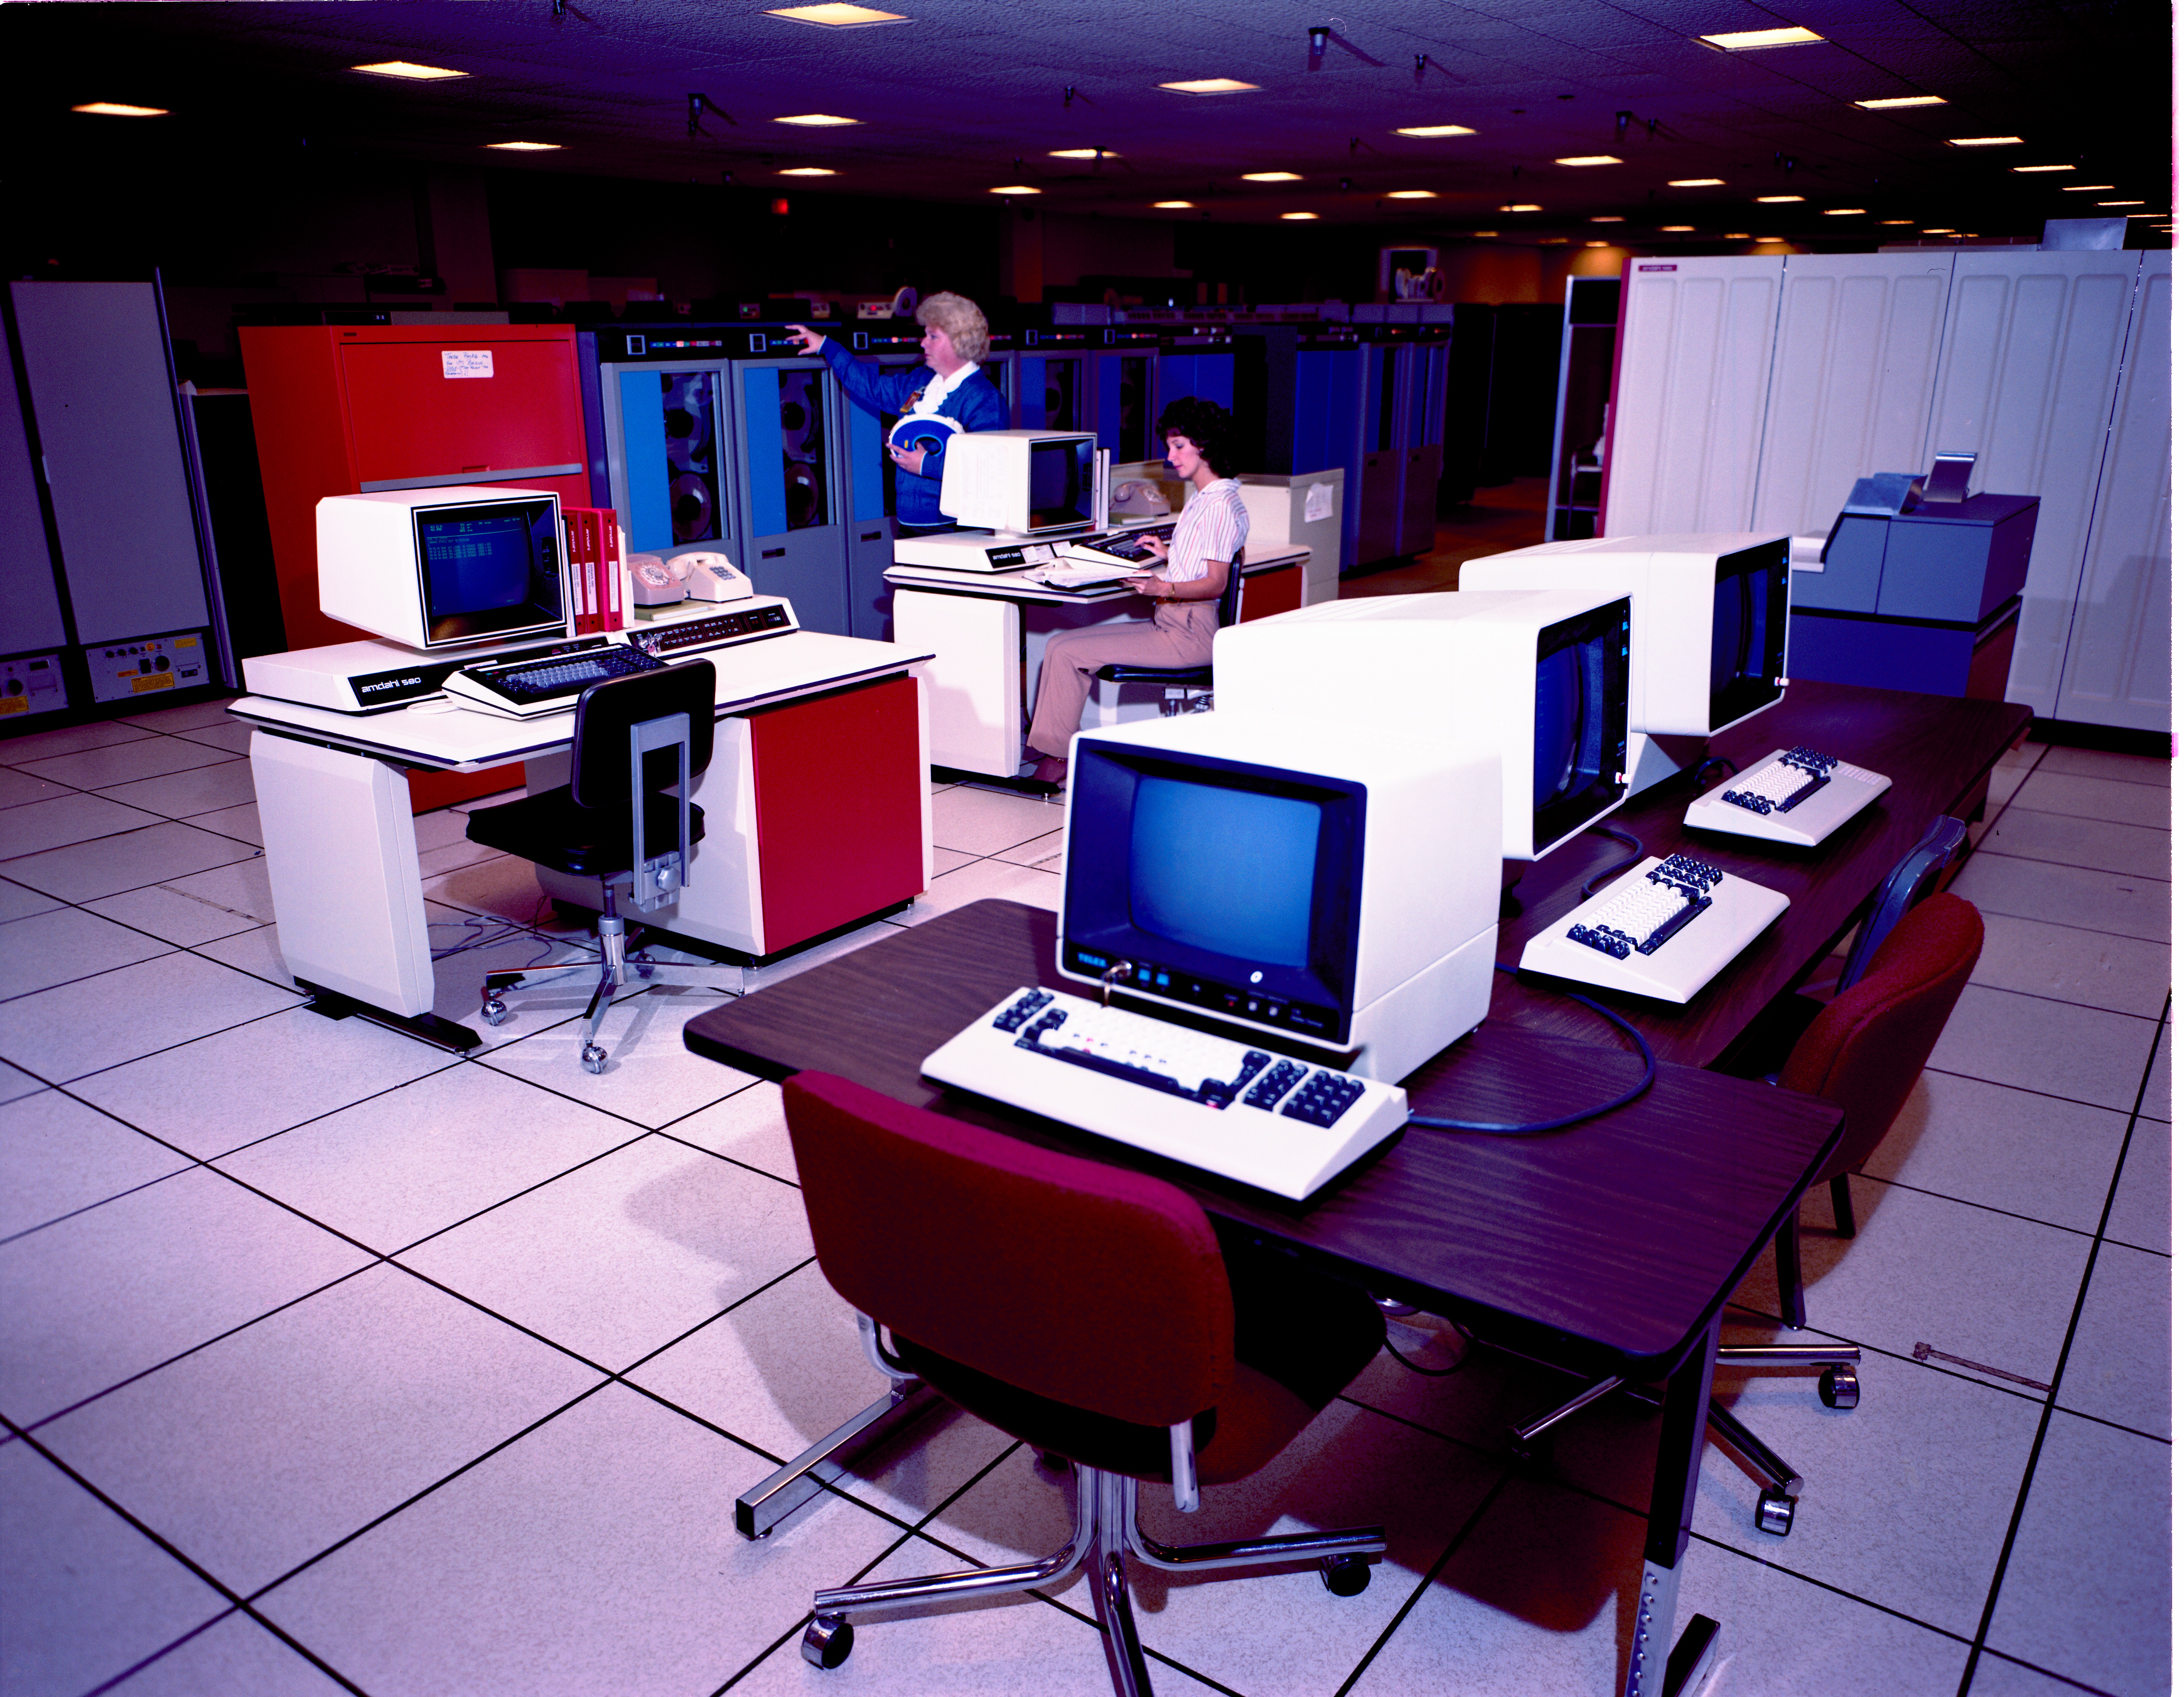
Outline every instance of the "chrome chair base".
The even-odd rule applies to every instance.
[[[609,1056],[597,1037],[616,991],[637,978],[653,984],[707,988],[739,995],[747,988],[746,969],[738,966],[652,962],[644,953],[628,954],[627,922],[610,909],[598,921],[600,958],[526,971],[488,974],[482,988],[481,1015],[487,1026],[499,1026],[510,1015],[507,996],[593,976],[597,981],[586,1011],[587,1024],[579,1060],[587,1072],[603,1072]]]
[[[1037,1561],[817,1592],[801,1651],[813,1666],[833,1669],[846,1660],[855,1639],[850,1615],[941,1599],[1037,1588],[1081,1567],[1089,1583],[1117,1697],[1150,1697],[1151,1688],[1128,1594],[1127,1557],[1166,1571],[1195,1572],[1235,1566],[1316,1561],[1321,1564],[1323,1583],[1339,1595],[1354,1595],[1364,1589],[1371,1574],[1364,1558],[1385,1552],[1385,1530],[1378,1527],[1177,1546],[1165,1545],[1145,1534],[1137,1519],[1138,1480],[1078,1464],[1071,1538],[1060,1548]]]

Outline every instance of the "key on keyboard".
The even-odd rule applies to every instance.
[[[1686,1002],[1790,905],[1786,896],[1690,856],[1650,857],[1529,940],[1519,960],[1524,969],[1678,1003]]]
[[[1783,750],[1734,776],[1688,806],[1685,823],[1690,826],[1813,847],[1890,787],[1891,780],[1807,748]]]
[[[926,1059],[925,1076],[1292,1199],[1304,1199],[1407,1123],[1407,1098],[1400,1088],[1285,1057],[1139,1014],[1042,989],[1018,989]]]

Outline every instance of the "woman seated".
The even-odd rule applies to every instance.
[[[1171,537],[1140,537],[1165,568],[1122,580],[1155,604],[1151,617],[1057,633],[1046,645],[1028,741],[1039,760],[1034,776],[1057,786],[1066,779],[1068,741],[1077,731],[1097,670],[1116,663],[1183,668],[1208,665],[1232,559],[1245,545],[1249,520],[1235,476],[1231,415],[1215,402],[1184,397],[1164,409],[1157,426],[1167,443],[1168,465],[1190,487]]]

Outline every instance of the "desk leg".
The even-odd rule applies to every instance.
[[[274,736],[260,728],[251,737],[251,759],[280,949],[291,975],[315,997],[314,1007],[334,1018],[358,1013],[460,1051],[479,1042],[475,1032],[433,1015],[434,977],[408,784],[399,770],[376,759]]]
[[[1707,1439],[1708,1415],[1721,1321],[1718,1314],[1689,1359],[1669,1380],[1665,1392],[1637,1614],[1622,1697],[1671,1697],[1698,1689],[1710,1666],[1719,1631],[1719,1623],[1702,1616],[1693,1617],[1681,1640],[1672,1642],[1682,1556],[1686,1547],[1700,1461]]]
[[[1017,603],[1000,597],[923,593],[898,586],[894,598],[894,640],[899,645],[933,654],[925,670],[931,761],[939,766],[1013,778],[1022,763],[1023,716],[1021,612]]]

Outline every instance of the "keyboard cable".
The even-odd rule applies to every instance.
[[[1412,1115],[1408,1124],[1432,1128],[1506,1136],[1532,1135],[1564,1128],[1628,1104],[1649,1090],[1657,1077],[1657,1060],[1641,1032],[1630,1023],[1599,1002],[1575,992],[1559,991],[1563,995],[1601,1015],[1629,1037],[1644,1061],[1644,1074],[1636,1084],[1609,1100],[1563,1116],[1533,1122],[1516,1123],[1473,1122],[1436,1116]],[[1497,962],[1495,970],[1517,976],[1517,969]]]
[[[1580,892],[1581,899],[1591,898],[1602,883],[1617,876],[1644,858],[1646,851],[1642,843],[1636,837],[1605,824],[1596,824],[1591,829],[1626,846],[1632,851],[1629,855],[1597,874],[1583,886]]]

